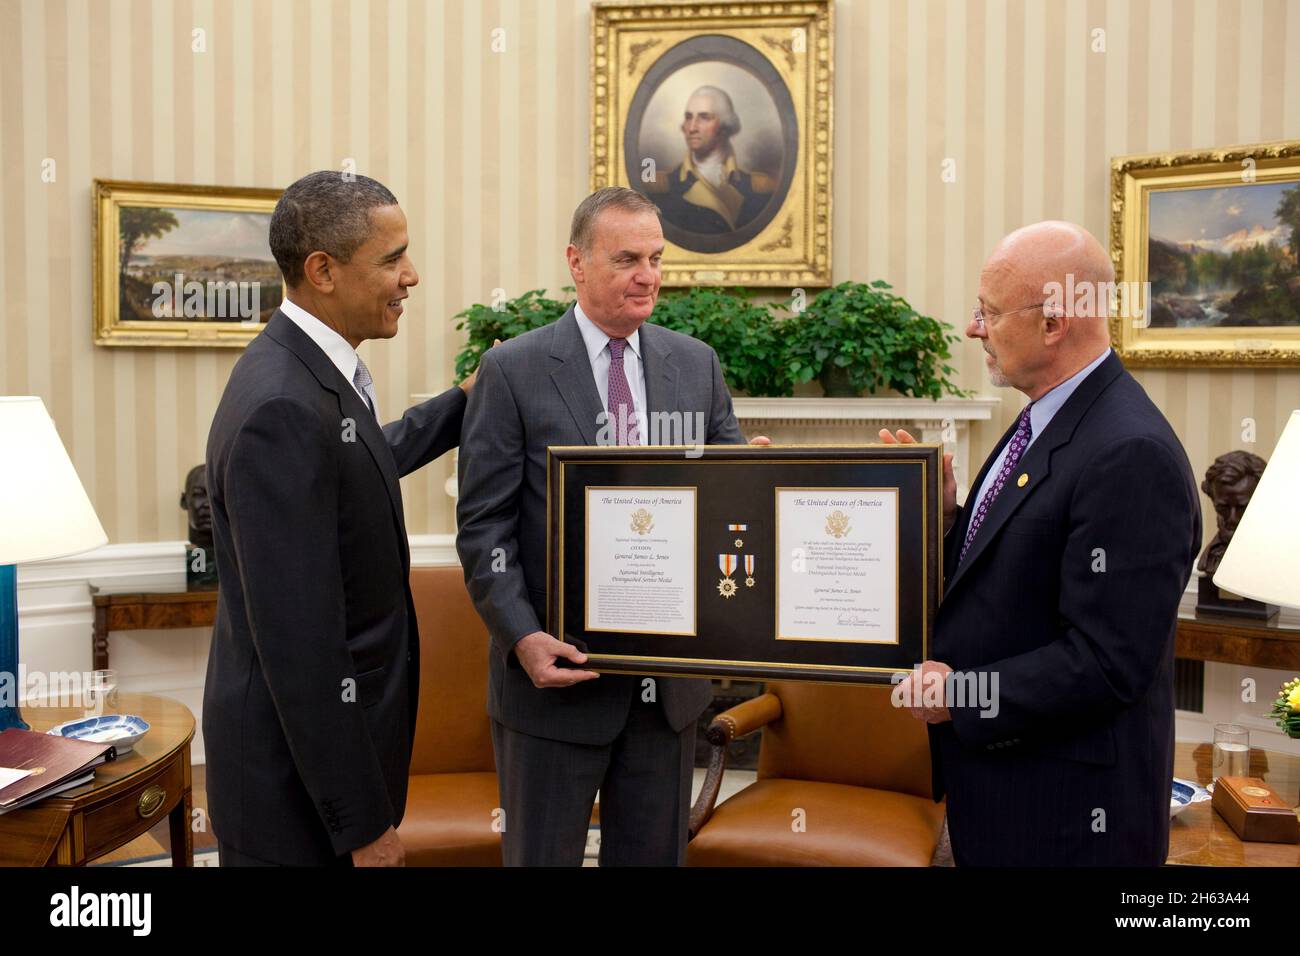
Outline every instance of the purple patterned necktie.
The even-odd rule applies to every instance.
[[[1000,470],[977,507],[970,521],[963,546],[959,555],[958,564],[964,559],[983,521],[1006,481],[1019,462],[1032,437],[1032,427],[1030,413],[1033,403],[1029,403],[1023,411],[1018,421],[1016,429],[1010,441],[1007,454]]]
[[[639,434],[631,391],[625,374],[623,358],[627,343],[625,338],[611,338],[608,343],[611,359],[608,373],[607,410],[615,424],[616,432],[620,438],[618,445],[639,445]],[[625,422],[626,433],[622,430]]]

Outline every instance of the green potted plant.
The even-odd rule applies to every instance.
[[[752,396],[790,396],[794,383],[784,356],[785,323],[774,318],[769,309],[752,301],[750,293],[742,289],[730,290],[714,287],[694,287],[687,290],[672,290],[661,293],[650,321],[707,343],[717,352],[727,386],[734,391],[741,391]]]
[[[950,325],[916,312],[903,298],[892,293],[889,284],[877,279],[869,284],[845,282],[821,292],[805,309],[788,318],[788,369],[795,382],[803,383],[817,377],[828,397],[855,397],[861,394],[892,390],[907,396],[940,399],[945,392],[959,397],[967,394],[949,378],[956,371],[945,362],[951,357],[950,345],[958,341]]]
[[[498,339],[504,341],[559,319],[569,307],[570,302],[549,299],[544,295],[545,290],[530,290],[515,298],[499,303],[494,307],[475,303],[454,316],[460,320],[455,327],[459,330],[467,330],[467,343],[455,358],[455,383],[460,383],[477,367],[483,353]],[[572,286],[562,291],[572,292]]]

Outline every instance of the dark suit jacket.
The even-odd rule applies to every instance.
[[[524,734],[578,743],[605,744],[620,733],[641,678],[608,675],[567,688],[536,689],[511,649],[522,636],[545,629],[546,449],[552,445],[596,445],[602,405],[580,330],[572,307],[558,322],[498,345],[484,355],[465,416],[460,461],[457,546],[471,595],[491,637],[488,707],[491,718]],[[716,353],[698,340],[646,323],[639,329],[648,412],[702,412],[707,429],[704,444],[743,444]],[[658,679],[656,692],[671,726],[679,732],[698,718],[712,697],[706,679]],[[504,549],[505,571],[494,570],[494,549]]]
[[[409,553],[398,480],[456,445],[466,401],[458,387],[411,409],[382,431],[364,402],[318,346],[278,310],[235,365],[210,429],[207,463],[220,591],[202,708],[213,828],[222,841],[252,856],[279,863],[321,864],[371,842],[402,819],[418,691],[418,636],[408,583]]]
[[[739,192],[743,198],[743,203],[737,215],[734,227],[717,211],[698,204],[686,197],[698,179],[692,171],[682,175],[682,165],[678,164],[666,177],[659,178],[648,192],[649,198],[660,208],[664,219],[681,229],[698,234],[723,234],[745,227],[762,212],[772,197],[770,186],[765,190],[757,188],[754,174],[739,170],[733,171],[728,180]],[[758,177],[765,183],[768,177]]]
[[[973,509],[968,501],[944,542],[946,590],[938,613],[932,657],[958,670],[999,678],[997,716],[984,719],[974,707],[952,708],[953,721],[930,727],[936,800],[946,791],[953,852],[958,864],[1040,864],[1161,865],[1167,856],[1173,745],[1172,669],[1177,608],[1202,539],[1199,499],[1186,454],[1165,419],[1113,353],[1086,377],[1025,454],[988,513],[960,567],[956,563]],[[976,494],[997,451],[971,486]]]

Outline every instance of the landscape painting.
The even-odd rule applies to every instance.
[[[269,248],[269,224],[280,190],[95,180],[94,188],[95,220],[94,256],[95,286],[94,316],[96,344],[116,346],[243,347],[262,329],[283,299],[282,277]]]
[[[1151,328],[1241,327],[1300,326],[1300,183],[1265,183],[1213,188],[1153,192],[1150,196],[1148,258]]]
[[[1126,366],[1244,368],[1262,366],[1300,367],[1300,141],[1280,141],[1192,151],[1113,157],[1111,165],[1110,248],[1116,283],[1126,307],[1111,310],[1109,322],[1112,344]]]
[[[125,206],[119,212],[120,260],[120,306],[122,318],[143,321],[182,319],[205,321],[267,321],[282,298],[281,275],[268,246],[269,213],[138,206]]]

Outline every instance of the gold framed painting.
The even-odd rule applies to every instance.
[[[1285,141],[1204,151],[1126,156],[1112,159],[1110,243],[1121,307],[1111,317],[1111,339],[1122,359],[1131,366],[1182,367],[1300,366],[1300,141]]]
[[[666,242],[662,271],[664,285],[718,284],[781,287],[831,284],[831,216],[833,44],[831,0],[779,0],[762,4],[598,3],[593,7],[591,189],[623,184],[644,194],[658,205]]]
[[[269,218],[282,191],[273,189],[144,183],[95,179],[93,190],[94,328],[95,344],[108,346],[243,347],[262,329],[283,298],[282,277],[269,248]]]

